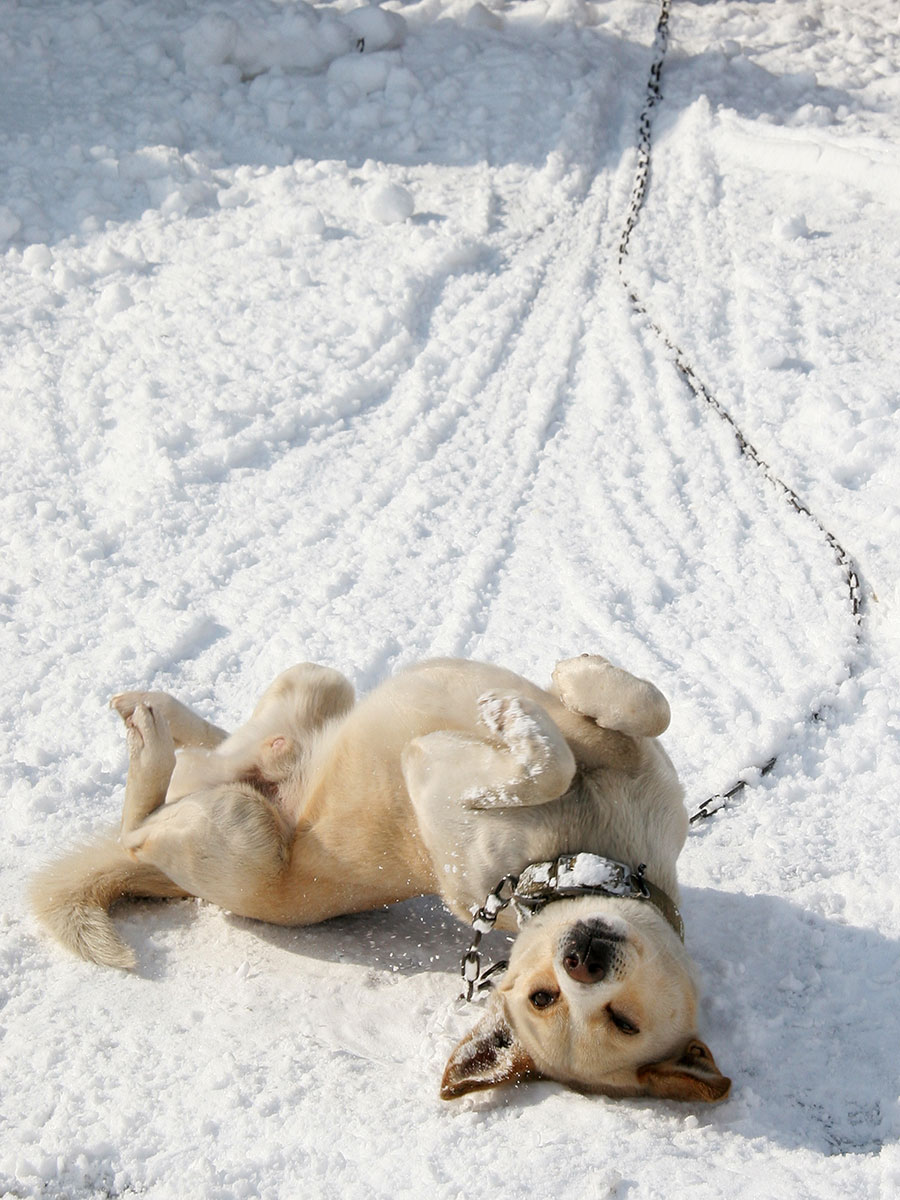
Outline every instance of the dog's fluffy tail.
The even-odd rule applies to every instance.
[[[119,936],[107,912],[114,902],[126,896],[161,898],[181,897],[187,894],[153,866],[134,861],[121,845],[115,833],[111,832],[100,841],[75,850],[41,870],[32,881],[29,893],[33,910],[44,928],[69,950],[94,963],[128,969],[135,965],[135,953]]]

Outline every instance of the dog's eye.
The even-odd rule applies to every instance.
[[[609,1007],[607,1009],[610,1019],[617,1029],[624,1034],[632,1036],[640,1032],[638,1027],[621,1014]]]
[[[530,1002],[535,1009],[542,1010],[548,1008],[556,1001],[558,993],[554,993],[546,990],[538,990],[529,995]]]

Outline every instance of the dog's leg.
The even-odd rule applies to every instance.
[[[138,702],[131,717],[127,738],[130,759],[120,841],[133,860],[156,868],[186,892],[217,903],[241,915],[278,919],[266,905],[276,904],[276,880],[286,861],[290,843],[290,829],[281,811],[250,787],[227,783],[164,804],[175,761],[174,744],[164,717],[151,707]]]
[[[150,705],[137,702],[128,723],[129,766],[120,838],[122,846],[134,861],[156,869],[184,891],[220,905],[240,915],[278,920],[278,878],[288,857],[292,833],[284,814],[251,786],[211,779],[204,788],[202,776],[197,782],[200,789],[179,799],[166,799],[176,762],[174,742],[165,716]],[[203,750],[188,749],[186,755],[203,755]]]
[[[128,724],[138,704],[152,707],[155,713],[165,718],[176,747],[193,746],[211,749],[217,746],[228,736],[227,732],[209,723],[185,705],[167,693],[130,691],[117,694],[111,699],[110,705]]]
[[[402,755],[402,767],[421,840],[430,855],[433,873],[433,890],[438,890],[452,911],[465,921],[473,903],[481,900],[501,875],[532,860],[530,831],[542,824],[541,807],[567,792],[575,773],[575,760],[569,745],[540,703],[516,694],[493,692],[482,696],[478,702],[479,722],[484,732],[443,730],[421,736],[410,743]]]
[[[324,725],[346,714],[353,705],[355,697],[352,685],[337,671],[309,663],[300,663],[281,673],[262,695],[249,720],[216,747],[216,755],[229,764],[230,780],[239,779],[254,769],[261,770],[263,777],[268,779],[267,766],[276,769],[271,781],[285,778],[292,764],[298,761],[313,735]]]
[[[277,922],[291,921],[293,914],[280,909],[280,881],[290,853],[291,831],[277,807],[245,785],[224,785],[160,806],[141,825],[123,837],[123,845],[136,861],[155,867],[184,890],[239,915]]]
[[[312,663],[300,663],[282,672],[267,689],[257,704],[248,724],[254,728],[272,735],[283,734],[285,724],[297,730],[313,730],[335,718],[345,715],[353,705],[355,697],[352,684],[338,671]]]
[[[659,736],[669,726],[670,714],[668,702],[654,685],[614,666],[601,656],[587,654],[558,662],[553,673],[553,691],[572,712],[590,717],[600,726],[635,738]]]
[[[137,702],[127,723],[127,741],[129,760],[121,827],[122,841],[164,802],[175,765],[175,746],[166,718],[152,706]]]
[[[418,809],[417,798],[440,796],[472,809],[543,804],[565,793],[575,772],[575,759],[564,737],[541,705],[522,696],[490,692],[478,699],[479,720],[484,728],[484,737],[457,731],[438,731],[413,740],[403,753],[402,765],[409,792]]]

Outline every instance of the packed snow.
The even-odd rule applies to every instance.
[[[686,388],[650,323],[633,311],[616,267],[659,8],[656,0],[335,0],[0,0],[0,385],[2,389],[2,832],[0,848],[0,1194],[16,1197],[471,1197],[890,1197],[900,1193],[900,813],[900,429],[900,20],[894,0],[674,0],[649,191],[625,267],[626,280],[771,466],[854,557],[866,602],[858,639],[840,569],[822,535],[739,454],[732,432]],[[693,806],[741,776],[751,785],[690,836],[681,860],[682,910],[704,993],[700,1030],[734,1085],[729,1100],[712,1108],[588,1097],[542,1082],[445,1104],[436,1093],[448,1051],[474,1020],[456,1000],[467,934],[433,897],[299,931],[263,927],[198,902],[122,906],[116,918],[140,959],[131,975],[82,964],[41,937],[24,901],[28,876],[63,849],[118,820],[126,765],[123,729],[105,704],[123,686],[170,690],[222,725],[235,726],[278,671],[301,659],[339,667],[363,693],[404,664],[437,653],[491,659],[545,682],[557,658],[597,651],[660,685],[674,711],[666,741]]]

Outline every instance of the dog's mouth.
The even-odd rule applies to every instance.
[[[584,984],[600,983],[617,974],[624,964],[623,948],[627,938],[602,919],[596,918],[589,921],[580,921],[569,929],[560,940],[559,952],[562,968],[573,981]]]

